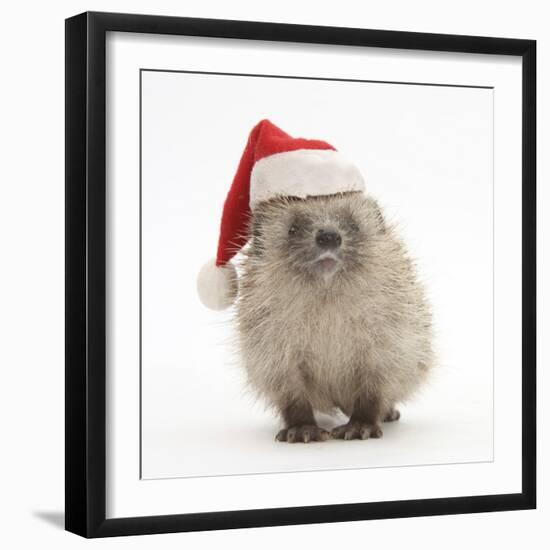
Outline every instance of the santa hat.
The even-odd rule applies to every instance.
[[[204,305],[212,309],[220,310],[230,306],[236,298],[238,289],[236,269],[230,261],[248,241],[248,230],[251,213],[258,204],[278,196],[289,196],[301,198],[364,190],[364,181],[358,169],[331,145],[323,141],[291,137],[268,120],[262,120],[252,129],[223,208],[219,240],[216,259],[205,264],[199,274],[197,284],[199,296]]]

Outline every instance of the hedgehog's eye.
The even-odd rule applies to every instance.
[[[360,230],[359,226],[357,223],[353,222],[349,222],[346,226],[347,230],[352,233],[358,233]]]
[[[292,224],[288,231],[288,235],[291,236],[297,235],[298,229],[297,225],[293,224]]]

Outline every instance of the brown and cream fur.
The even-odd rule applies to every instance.
[[[304,442],[333,438],[352,439],[382,436],[381,422],[399,419],[396,403],[406,401],[424,381],[433,364],[431,313],[411,260],[394,227],[386,222],[376,202],[359,191],[335,195],[302,199],[280,197],[260,204],[254,211],[250,227],[251,241],[244,253],[237,306],[240,349],[250,386],[279,412],[285,425],[276,438],[281,441]],[[314,412],[331,412],[339,408],[350,418],[348,422],[329,433],[317,425]],[[334,240],[328,250],[318,245],[320,232],[329,232]]]

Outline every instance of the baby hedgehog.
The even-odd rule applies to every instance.
[[[403,244],[385,221],[375,201],[358,191],[335,195],[297,199],[286,197],[272,199],[259,205],[253,215],[251,245],[245,252],[237,309],[241,352],[251,385],[280,413],[286,426],[277,435],[278,441],[301,442],[326,440],[330,434],[316,425],[314,411],[330,412],[338,408],[349,417],[349,422],[332,430],[332,436],[340,439],[375,438],[382,436],[381,422],[397,420],[400,414],[394,405],[407,399],[424,380],[432,364],[430,311]]]
[[[276,435],[277,441],[300,442],[378,438],[382,436],[381,422],[400,419],[396,404],[407,400],[425,380],[433,364],[431,312],[412,262],[394,227],[386,221],[376,201],[364,193],[364,183],[357,170],[325,142],[292,138],[267,121],[263,121],[253,130],[225,206],[216,269],[204,268],[199,280],[199,293],[206,304],[218,309],[232,303],[239,288],[236,306],[240,351],[251,387],[279,413],[285,426]],[[330,432],[317,425],[314,412],[331,413],[339,409],[350,419]],[[242,247],[242,268],[239,279],[229,260]],[[241,185],[242,173],[251,173]],[[238,205],[244,200],[249,210]],[[241,209],[236,219],[230,214]]]

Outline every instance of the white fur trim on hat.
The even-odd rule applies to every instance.
[[[207,307],[214,310],[222,310],[227,308],[232,305],[237,296],[238,290],[238,282],[236,268],[229,262],[222,266],[216,266],[215,260],[211,259],[201,269],[198,275],[197,282],[197,288],[200,300]]]
[[[300,149],[294,151],[279,153],[265,157],[256,162],[252,170],[250,184],[250,209],[261,202],[279,195],[292,196],[303,198],[310,196],[327,195],[351,191],[364,191],[365,187],[364,181],[357,167],[335,150]]]

